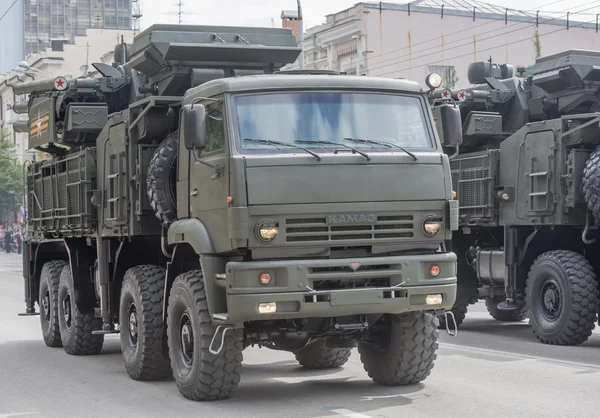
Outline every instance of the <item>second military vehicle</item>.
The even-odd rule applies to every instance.
[[[438,346],[437,313],[453,306],[456,293],[456,256],[446,248],[458,221],[458,202],[453,200],[449,162],[435,129],[426,94],[416,82],[332,74],[277,71],[298,57],[300,50],[290,29],[155,25],[140,33],[130,45],[117,45],[114,66],[95,64],[99,77],[32,81],[14,86],[16,95],[30,94],[27,102],[16,107],[30,118],[16,127],[28,131],[30,148],[53,154],[53,160],[34,162],[26,169],[30,239],[23,245],[27,313],[34,314],[36,301],[41,307],[41,327],[45,343],[74,355],[100,353],[105,334],[119,332],[125,368],[134,380],[157,380],[173,375],[182,395],[196,401],[228,398],[239,385],[243,350],[251,344],[293,352],[301,366],[318,369],[342,366],[356,345],[369,377],[384,385],[412,384],[423,380],[431,373]],[[443,118],[456,129],[444,137],[450,147],[461,140],[460,115],[453,106],[445,106]]]
[[[577,345],[587,341],[595,326],[600,300],[597,272],[600,267],[597,227],[600,220],[600,109],[600,52],[573,50],[537,59],[529,77],[514,77],[513,66],[482,62],[470,64],[468,75],[472,87],[461,90],[437,90],[430,96],[435,105],[452,101],[461,109],[464,139],[459,154],[451,158],[453,186],[458,195],[460,210],[460,231],[453,236],[452,248],[458,257],[458,295],[453,311],[458,324],[464,319],[468,306],[483,298],[490,314],[500,321],[519,321],[527,318],[537,338],[547,344]]]

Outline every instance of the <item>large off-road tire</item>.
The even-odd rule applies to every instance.
[[[205,293],[203,277],[201,271],[191,271],[180,275],[175,280],[171,289],[168,304],[167,326],[169,353],[174,377],[180,392],[184,397],[196,401],[205,401],[229,398],[237,388],[240,381],[243,347],[241,330],[227,329],[222,349],[218,355],[213,354],[208,350],[216,330],[212,324]],[[221,329],[212,349],[218,349],[222,338]]]
[[[147,176],[147,192],[150,203],[158,219],[166,226],[168,226],[177,219],[176,192],[177,170],[178,136],[178,132],[176,131],[168,135],[164,141],[157,148],[149,164]]]
[[[65,351],[71,355],[92,355],[100,353],[103,347],[104,335],[93,335],[92,331],[102,329],[102,319],[94,317],[93,306],[85,312],[81,311],[75,303],[76,295],[73,276],[69,265],[65,265],[62,270],[59,283],[58,296],[58,301],[59,319],[61,340]]]
[[[347,362],[351,354],[351,349],[347,348],[327,348],[323,339],[310,344],[295,352],[295,356],[300,365],[308,369],[327,369],[341,367]]]
[[[438,342],[438,318],[433,314],[422,312],[410,312],[399,315],[387,315],[387,325],[374,341],[366,342],[359,342],[358,349],[362,363],[370,378],[377,383],[390,386],[415,384],[426,379],[430,374],[437,356]]]
[[[456,324],[456,329],[460,326],[466,317],[469,305],[475,303],[473,300],[461,298],[457,298],[454,304],[450,310],[454,316],[454,320]],[[446,329],[446,320],[445,315],[438,315],[439,325],[439,329]],[[452,329],[454,326],[451,316],[448,316],[449,321],[448,326]]]
[[[528,277],[526,291],[526,299],[529,312],[530,324],[537,338],[543,343],[557,345],[579,345],[586,341],[594,329],[597,315],[599,299],[599,292],[597,279],[592,267],[585,257],[572,251],[556,250],[547,252],[538,257],[531,267]]]
[[[589,209],[597,221],[600,221],[600,146],[592,153],[591,153],[586,163],[583,174],[582,185],[582,193]]]
[[[62,260],[57,260],[44,263],[42,269],[40,279],[39,291],[40,321],[42,333],[45,344],[49,347],[62,347],[58,314],[58,293],[60,277],[62,269],[67,263]]]
[[[144,381],[161,380],[166,378],[172,374],[168,357],[163,349],[163,311],[164,290],[166,270],[162,267],[150,265],[141,265],[128,269],[125,274],[121,290],[119,323],[122,354],[126,370],[130,377],[135,380]]]
[[[491,298],[486,298],[485,301],[486,306],[489,313],[493,318],[499,321],[510,322],[516,322],[525,320],[528,316],[528,312],[526,306],[520,308],[513,311],[503,311],[498,309],[497,306],[500,303],[506,300],[506,298],[502,296]]]

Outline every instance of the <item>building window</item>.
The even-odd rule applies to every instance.
[[[451,89],[455,88],[457,82],[458,82],[459,78],[457,77],[455,67],[450,65],[428,65],[428,73],[434,72],[440,75],[442,79],[442,83],[441,87]]]

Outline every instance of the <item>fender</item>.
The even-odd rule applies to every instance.
[[[200,268],[203,274],[208,307],[211,314],[227,312],[226,297],[225,290],[218,286],[216,280],[216,274],[225,273],[225,263],[224,259],[215,255],[215,248],[208,231],[202,222],[197,217],[175,221],[169,228],[167,238],[168,245],[176,245],[172,261],[168,263],[167,276],[164,299],[163,319],[166,320],[166,308],[171,286],[176,276],[186,271],[193,270],[199,257]],[[189,259],[195,256],[194,260]]]

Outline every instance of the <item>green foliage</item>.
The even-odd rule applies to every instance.
[[[541,48],[541,43],[540,39],[539,32],[536,30],[533,41],[535,49],[536,54],[536,58],[540,58],[542,49]]]
[[[8,214],[16,210],[19,203],[23,203],[23,198],[24,188],[22,167],[16,157],[16,153],[14,145],[7,135],[5,131],[0,131],[0,222],[4,223],[8,221]]]

